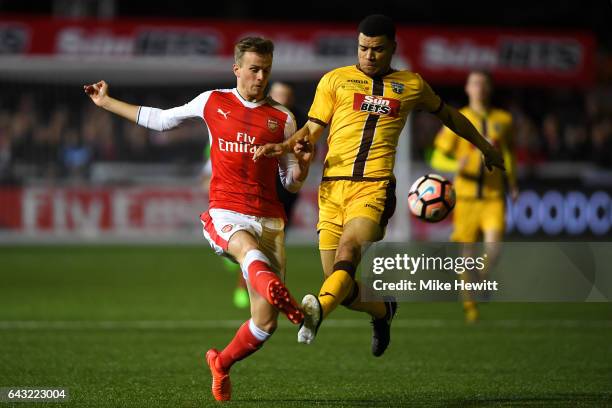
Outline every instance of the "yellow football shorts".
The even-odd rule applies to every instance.
[[[319,234],[319,250],[333,250],[337,249],[344,225],[351,220],[358,217],[369,218],[380,225],[384,229],[395,210],[396,201],[394,180],[367,181],[355,181],[348,179],[336,179],[328,180],[324,178],[320,185],[318,198],[319,212],[319,220],[317,226],[317,230]]]
[[[470,199],[457,199],[456,205],[453,211],[453,217],[454,229],[450,239],[455,242],[478,242],[481,238],[481,234],[485,231],[498,231],[503,234],[505,227],[505,204],[503,199],[490,199],[486,200]]]

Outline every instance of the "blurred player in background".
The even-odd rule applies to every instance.
[[[217,254],[230,257],[238,262],[248,283],[252,317],[241,326],[233,339],[221,352],[211,348],[205,355],[212,375],[212,392],[215,400],[230,400],[231,394],[230,369],[234,363],[256,352],[276,329],[278,312],[284,313],[293,324],[303,322],[303,314],[283,283],[285,266],[284,237],[284,210],[276,195],[275,184],[279,173],[285,187],[296,192],[307,175],[311,154],[308,144],[300,143],[287,155],[254,163],[251,159],[258,146],[267,143],[280,143],[296,131],[294,116],[285,108],[264,95],[271,70],[274,46],[272,42],[258,37],[246,37],[236,44],[233,71],[237,79],[237,88],[204,92],[185,105],[165,110],[128,104],[110,97],[107,84],[103,81],[83,87],[96,105],[153,130],[162,131],[172,129],[189,119],[204,120],[210,131],[212,171],[210,186],[209,210],[201,215],[204,235]]]
[[[295,98],[293,86],[283,82],[277,81],[271,84],[269,95],[272,99],[281,104],[291,111],[294,115],[298,129],[306,123],[306,119],[302,113],[297,109],[295,107]],[[277,180],[277,190],[279,198],[283,204],[288,221],[286,225],[286,228],[290,226],[294,207],[299,195],[298,193],[293,193],[284,188],[279,178]]]
[[[484,154],[487,167],[504,165],[501,154],[483,138],[468,120],[456,110],[446,105],[418,74],[407,71],[398,71],[391,68],[391,61],[396,48],[394,24],[390,18],[382,15],[370,15],[359,24],[358,47],[358,64],[336,69],[324,75],[320,81],[310,110],[308,123],[288,140],[260,147],[254,158],[279,156],[291,151],[295,143],[304,139],[314,145],[326,127],[330,126],[328,141],[329,149],[319,190],[319,247],[325,279],[318,296],[306,295],[301,303],[305,314],[304,322],[298,333],[298,341],[304,343],[312,342],[322,321],[340,304],[354,310],[371,314],[373,327],[372,352],[374,356],[382,356],[390,341],[390,326],[397,307],[395,301],[362,303],[359,294],[359,283],[355,281],[355,272],[365,245],[383,239],[386,226],[395,209],[395,178],[393,173],[396,145],[408,115],[414,109],[426,110],[437,116],[445,124],[472,143]]]
[[[227,257],[221,257],[223,268],[231,274],[235,273],[237,277],[236,286],[233,293],[232,300],[235,307],[239,309],[244,309],[249,307],[250,303],[247,284],[242,274],[240,266],[233,260]],[[204,159],[205,163],[202,169],[201,178],[202,187],[204,191],[209,192],[210,182],[212,175],[212,162],[210,159],[210,146],[208,143],[204,150]],[[281,187],[285,190],[279,177],[277,180],[277,190]]]
[[[305,124],[308,118],[295,104],[295,93],[294,88],[291,84],[278,81],[274,81],[270,87],[269,96],[277,102],[283,105],[293,113],[296,120],[297,127],[299,128]]]
[[[457,200],[453,215],[454,230],[450,239],[455,242],[474,243],[484,238],[487,260],[486,267],[476,275],[472,273],[463,273],[463,278],[470,280],[483,280],[498,258],[500,249],[497,243],[502,241],[505,225],[505,193],[508,188],[513,199],[518,195],[512,140],[512,117],[509,112],[492,107],[491,102],[493,87],[492,78],[488,72],[474,71],[469,74],[465,87],[465,91],[469,99],[469,105],[459,110],[488,141],[501,151],[503,155],[506,172],[497,169],[486,171],[481,152],[446,126],[439,132],[434,142],[435,148],[431,161],[432,167],[440,171],[456,173],[454,184]],[[467,291],[464,295],[464,307],[466,322],[472,323],[478,320],[479,314],[475,300]],[[473,256],[473,248],[469,245],[464,248],[464,256]]]

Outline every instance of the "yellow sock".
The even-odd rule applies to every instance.
[[[479,318],[479,312],[477,307],[477,303],[473,299],[471,291],[462,291],[463,305],[465,319],[466,323],[472,324],[477,322]],[[478,279],[475,272],[469,270],[461,274],[461,279],[465,282],[472,282]]]
[[[470,301],[464,301],[463,304],[464,310],[476,309],[477,307],[476,302],[474,301],[468,300]]]
[[[346,299],[351,301],[349,304],[343,303],[346,307],[352,310],[358,311],[365,312],[369,314],[375,318],[381,318],[385,317],[386,313],[386,307],[384,302],[362,302],[359,296],[360,288],[360,283],[356,281],[353,281],[354,283],[350,296],[352,299]]]
[[[465,317],[465,321],[470,324],[475,323],[479,320],[479,313],[478,308],[476,302],[472,301],[464,301],[463,304],[464,311]]]
[[[347,271],[338,269],[334,271],[324,282],[321,288],[318,298],[322,308],[323,313],[323,317],[325,317],[335,309],[346,297],[352,289],[353,279]]]

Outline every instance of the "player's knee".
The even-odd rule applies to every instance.
[[[249,252],[253,250],[257,250],[258,249],[257,245],[249,242],[240,247],[238,251],[238,259],[244,259]]]
[[[240,262],[246,255],[250,250],[258,249],[258,244],[254,237],[249,233],[245,231],[239,231],[231,237],[229,242],[228,249],[231,255]]]
[[[486,264],[490,267],[496,265],[498,260],[499,259],[501,254],[499,250],[497,249],[487,249],[486,251],[485,249],[486,259]]]
[[[497,233],[490,233],[485,236],[486,241],[485,244],[485,251],[487,255],[489,262],[493,262],[500,256],[501,252],[502,245],[501,238],[501,234]]]
[[[348,239],[344,240],[340,243],[336,252],[336,262],[341,261],[347,261],[355,263],[359,261],[361,251],[361,247],[360,243],[356,240]]]

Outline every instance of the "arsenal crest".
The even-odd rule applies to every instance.
[[[224,226],[223,226],[221,230],[223,233],[227,233],[231,231],[233,227],[233,225],[232,224],[228,224]]]
[[[402,94],[404,91],[404,84],[396,82],[391,82],[391,86],[394,93],[398,94]]]
[[[268,119],[267,124],[268,128],[271,132],[275,132],[279,127],[279,123],[277,120],[273,119]]]

